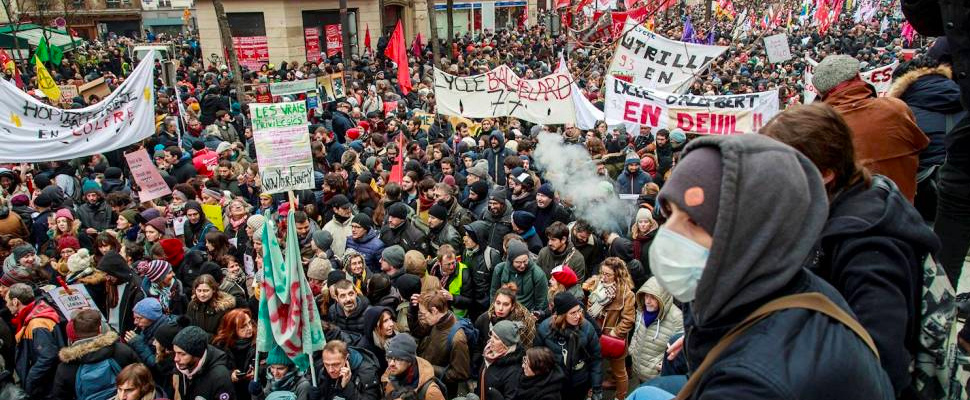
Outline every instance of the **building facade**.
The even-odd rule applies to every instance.
[[[22,0],[11,4],[16,4],[17,9],[13,11],[21,21],[30,21],[39,25],[48,26],[55,25],[55,21],[59,18],[63,18],[66,22],[65,29],[71,29],[77,36],[91,40],[104,36],[107,32],[113,32],[118,35],[141,36],[141,0]]]

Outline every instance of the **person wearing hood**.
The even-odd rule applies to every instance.
[[[30,223],[31,225],[29,229],[31,237],[30,242],[36,248],[40,248],[50,239],[47,235],[49,224],[49,218],[57,211],[53,207],[55,199],[53,195],[43,192],[34,197],[33,204],[36,211]]]
[[[105,299],[102,310],[110,327],[117,332],[128,332],[136,327],[132,310],[135,304],[145,298],[145,294],[141,289],[139,279],[135,275],[124,258],[118,253],[114,251],[109,251],[99,261],[96,268],[106,274],[104,284]]]
[[[206,252],[205,239],[205,235],[217,228],[208,220],[203,211],[201,204],[193,200],[187,202],[184,208],[187,219],[184,224],[184,242],[186,247],[191,251],[197,251]]]
[[[440,381],[436,377],[435,367],[427,360],[417,355],[418,344],[410,334],[404,333],[395,336],[388,341],[386,353],[388,367],[381,378],[386,398],[392,399],[443,400],[447,399],[446,388],[441,386]]]
[[[397,317],[393,308],[381,306],[372,306],[367,309],[364,314],[364,325],[363,348],[375,355],[379,371],[384,371],[387,367],[387,362],[385,356],[385,350],[390,339],[399,333],[397,329],[396,322]]]
[[[525,351],[522,364],[522,376],[518,383],[515,398],[504,400],[560,400],[565,377],[562,369],[555,360],[556,356],[546,347],[532,347]]]
[[[490,301],[494,303],[497,290],[510,282],[516,285],[518,302],[531,311],[544,311],[548,305],[547,293],[548,289],[548,279],[540,267],[533,261],[525,244],[519,240],[511,240],[508,244],[508,254],[505,261],[496,266],[491,280],[490,295]]]
[[[553,301],[554,316],[546,319],[540,324],[532,348],[546,347],[555,355],[556,364],[566,373],[561,392],[561,400],[581,400],[589,398],[593,400],[603,400],[602,380],[603,376],[601,348],[595,326],[584,315],[581,301],[569,293],[558,293]],[[586,396],[592,391],[591,397]]]
[[[629,273],[634,284],[634,289],[644,284],[651,275],[649,268],[643,266],[639,260],[634,257],[634,251],[633,243],[628,239],[611,232],[607,238],[608,249],[607,253],[609,257],[617,257],[625,262]]]
[[[512,226],[512,232],[518,235],[527,245],[530,252],[534,254],[539,252],[542,248],[542,243],[537,234],[533,224],[535,217],[532,213],[525,211],[513,211],[511,216]]]
[[[36,399],[46,398],[53,382],[58,362],[58,350],[66,340],[56,326],[61,320],[56,309],[43,299],[35,298],[33,289],[25,283],[17,283],[9,286],[4,297],[7,308],[12,316],[12,324],[14,328],[16,344],[16,353],[14,369],[20,379],[20,383],[29,398]],[[5,270],[4,278],[8,277]]]
[[[113,331],[102,332],[101,315],[97,310],[85,309],[76,312],[68,325],[68,333],[70,345],[61,349],[58,354],[61,363],[57,367],[49,398],[67,400],[84,399],[101,391],[112,390],[115,386],[115,379],[97,379],[93,381],[82,381],[79,372],[84,365],[98,368],[98,364],[106,363],[112,368],[120,369],[140,361],[135,352],[127,345],[121,341],[117,333]],[[77,382],[84,382],[80,387],[75,386]]]
[[[897,394],[912,392],[910,367],[919,348],[922,287],[930,287],[930,282],[923,282],[923,260],[940,249],[939,241],[915,209],[902,195],[891,181],[880,175],[869,175],[868,171],[857,166],[853,151],[852,131],[835,111],[826,106],[812,105],[793,108],[781,114],[762,129],[761,133],[794,147],[812,161],[822,173],[829,199],[829,218],[821,232],[819,257],[814,257],[809,267],[811,271],[834,286],[845,298],[853,312],[872,337],[879,351],[880,361],[888,374]]]
[[[558,201],[552,186],[550,183],[544,183],[537,189],[536,198],[536,210],[535,214],[536,218],[533,224],[543,245],[548,245],[548,238],[546,232],[547,227],[558,221],[567,224],[572,220],[571,212]]]
[[[333,218],[324,225],[322,230],[329,232],[332,238],[331,250],[336,258],[343,258],[346,247],[348,237],[352,235],[352,230],[351,226],[353,214],[352,204],[346,196],[342,194],[336,194],[325,205],[333,210]]]
[[[367,297],[362,294],[358,293],[352,282],[347,279],[341,279],[328,287],[334,295],[334,302],[329,306],[328,317],[331,322],[342,330],[356,333],[363,336],[367,335],[365,328],[365,311],[370,307],[370,303]]]
[[[523,371],[522,367],[525,348],[520,341],[520,333],[523,327],[521,322],[506,320],[501,320],[493,325],[483,350],[483,356],[484,364],[480,375],[478,392],[480,399],[514,399],[519,386]]]
[[[674,150],[670,140],[670,132],[664,128],[657,131],[655,141],[655,151],[657,159],[657,167],[656,182],[662,186],[667,173],[673,167],[673,158]]]
[[[409,216],[414,211],[404,203],[397,202],[388,207],[387,212],[388,217],[387,222],[381,230],[380,240],[387,246],[399,245],[407,251],[412,250],[416,250],[425,254],[429,254],[429,246],[426,233],[416,226]]]
[[[353,118],[350,116],[351,108],[349,103],[342,101],[340,101],[333,113],[332,123],[334,136],[335,136],[338,143],[343,144],[347,143],[346,132],[357,125]]]
[[[374,228],[374,224],[370,216],[364,213],[357,213],[350,222],[350,234],[346,239],[346,249],[354,250],[364,256],[368,267],[373,272],[377,272],[381,270],[381,255],[385,248],[385,245],[380,238],[378,230]]]
[[[131,190],[129,184],[124,180],[122,168],[114,167],[109,167],[105,169],[104,178],[101,184],[103,192],[106,195],[116,192],[127,194],[131,194]]]
[[[488,174],[491,180],[497,185],[502,186],[506,186],[506,179],[504,167],[504,159],[513,153],[505,147],[505,136],[497,129],[490,132],[488,136],[488,143],[489,147],[483,152],[483,158],[488,162]]]
[[[9,235],[15,238],[23,239],[25,240],[29,238],[30,234],[25,223],[17,213],[12,211],[8,203],[4,198],[0,198],[0,234]],[[46,225],[44,232],[46,235]]]
[[[859,60],[847,55],[830,55],[821,61],[814,70],[813,83],[824,102],[839,112],[851,130],[856,159],[874,173],[884,175],[895,183],[906,198],[912,203],[916,192],[916,177],[919,161],[919,155],[931,142],[917,124],[913,113],[901,99],[890,97],[877,97],[874,88],[862,80],[859,74]]]
[[[310,400],[381,400],[380,370],[376,355],[365,349],[352,347],[340,340],[329,340],[321,353],[323,368],[318,368],[318,384],[314,394],[310,396]]]
[[[462,240],[464,251],[462,255],[462,260],[474,274],[472,281],[475,293],[473,297],[477,304],[471,309],[471,317],[476,317],[489,308],[489,293],[491,293],[491,281],[494,267],[502,261],[500,251],[488,246],[488,236],[489,224],[483,221],[476,221],[464,226]]]
[[[569,239],[569,228],[562,222],[556,221],[545,229],[545,233],[548,239],[548,245],[542,248],[538,252],[536,263],[548,277],[553,269],[561,265],[568,265],[577,276],[580,282],[585,281],[586,277],[586,265],[582,254],[574,248]]]
[[[2,195],[8,198],[18,194],[25,194],[29,195],[27,188],[23,183],[20,175],[17,171],[4,168],[0,168],[0,190],[2,190]]]
[[[686,339],[671,348],[681,347],[692,369],[688,383],[679,395],[689,398],[733,398],[745,393],[759,393],[758,397],[814,399],[844,398],[895,399],[893,387],[881,365],[871,338],[851,315],[849,305],[832,286],[805,269],[803,263],[811,258],[817,238],[826,221],[826,193],[822,177],[810,160],[790,147],[760,134],[697,138],[686,146],[683,156],[658,196],[667,219],[650,248],[651,267],[659,283],[679,301],[689,305],[685,313]],[[800,293],[823,310],[795,308],[773,301]],[[782,309],[760,315],[761,319],[741,325],[754,311],[770,303]],[[772,197],[744,195],[769,186],[775,189]]]
[[[639,288],[636,294],[636,312],[635,325],[630,339],[629,350],[632,360],[632,372],[634,377],[641,382],[646,382],[658,376],[661,370],[661,366],[665,357],[668,343],[673,336],[684,331],[682,312],[673,301],[671,294],[660,286],[656,278],[651,278]]]
[[[225,399],[230,400],[235,398],[235,390],[231,380],[228,364],[228,358],[223,351],[212,345],[207,344],[208,334],[198,326],[191,325],[179,331],[172,341],[175,365],[177,372],[174,377],[175,394],[182,399]]]
[[[487,208],[481,219],[490,225],[488,239],[488,246],[497,249],[502,249],[503,240],[505,235],[512,232],[512,208],[507,198],[506,192],[503,188],[498,187],[489,194]]]
[[[83,191],[85,202],[77,208],[78,219],[81,221],[83,232],[89,235],[95,235],[100,232],[114,227],[117,217],[104,199],[104,194],[100,186],[95,181],[87,181],[83,186]]]
[[[462,203],[462,206],[469,210],[476,220],[484,217],[482,216],[487,212],[488,198],[488,194],[490,187],[487,181],[479,180],[472,183],[470,182],[467,186],[467,196]]]
[[[616,189],[618,194],[634,194],[639,195],[644,185],[652,181],[649,175],[640,168],[641,161],[638,155],[634,151],[627,154],[624,171],[618,175],[616,182]]]

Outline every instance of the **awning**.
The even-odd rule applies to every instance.
[[[48,41],[51,45],[60,47],[65,53],[85,44],[85,40],[79,37],[71,37],[67,32],[55,29],[32,24],[23,24],[18,27],[13,25],[9,25],[0,27],[0,48],[15,50],[18,46],[22,51],[22,55],[12,54],[16,51],[11,51],[12,56],[17,59],[26,58],[37,47],[44,35],[48,36]]]

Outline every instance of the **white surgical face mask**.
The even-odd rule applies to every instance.
[[[660,284],[674,296],[678,301],[685,302],[692,301],[695,297],[695,292],[709,256],[709,250],[692,240],[670,230],[665,227],[660,227],[650,247],[649,254],[650,268]]]

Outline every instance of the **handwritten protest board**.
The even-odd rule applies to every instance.
[[[171,194],[172,192],[162,177],[157,168],[152,162],[145,148],[124,155],[128,164],[135,182],[137,183],[140,189],[138,195],[140,201],[144,202],[149,201]]]
[[[69,291],[61,286],[55,286],[46,290],[54,301],[55,305],[63,314],[69,318],[73,317],[76,312],[87,309],[92,309],[100,312],[95,303],[86,289],[83,284],[72,284],[68,285]],[[102,320],[106,321],[103,315],[102,313]]]
[[[216,205],[203,204],[202,207],[203,213],[208,221],[212,223],[219,231],[224,231],[223,210],[222,206]]]
[[[699,96],[688,94],[676,94],[637,86],[613,77],[607,77],[606,84],[605,118],[608,125],[626,125],[627,129],[637,131],[643,127],[658,129],[668,129],[679,128],[688,133],[720,135],[729,135],[755,132],[779,111],[778,92],[773,91],[734,95],[712,96]]]
[[[792,56],[789,45],[787,34],[783,33],[764,37],[764,43],[769,63],[778,63],[790,60]]]
[[[274,82],[270,84],[270,91],[273,96],[280,96],[304,93],[315,90],[316,88],[316,83],[314,79],[303,79],[294,81]]]
[[[420,111],[416,111],[412,113],[414,118],[418,118],[421,122],[420,128],[427,132],[430,128],[434,122],[435,118],[434,114],[429,113]]]
[[[262,188],[265,193],[276,193],[301,189],[312,189],[314,184],[310,140],[307,125],[307,107],[304,101],[267,104],[250,104],[253,133],[258,160]]]
[[[58,85],[61,93],[61,97],[62,101],[67,102],[73,102],[74,98],[78,96],[79,92],[77,86],[73,85]]]
[[[878,97],[885,97],[892,86],[892,76],[899,63],[898,59],[891,64],[860,73],[861,79],[875,88]],[[806,67],[803,75],[804,79],[804,91],[803,89],[804,104],[808,104],[813,102],[820,95],[812,82],[814,74],[814,69],[819,63],[806,57]]]
[[[671,92],[676,92],[688,86],[696,74],[707,68],[713,60],[725,51],[727,47],[680,42],[668,39],[649,30],[628,17],[623,29],[626,33],[620,40],[608,71],[610,75],[639,86]]]
[[[502,65],[484,74],[462,77],[448,74],[438,69],[434,70],[435,95],[438,113],[463,116],[470,118],[489,118],[510,116],[539,124],[558,124],[575,123],[575,108],[571,96],[575,95],[572,88],[572,78],[568,72],[558,71],[539,79],[522,79],[508,66]]]

